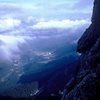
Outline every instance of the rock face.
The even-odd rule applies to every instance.
[[[81,53],[84,53],[91,49],[94,44],[95,44],[97,39],[100,35],[100,0],[95,0],[94,5],[92,19],[92,23],[89,28],[85,31],[83,35],[80,39],[78,43],[77,51]]]
[[[81,53],[82,54],[81,57],[81,64],[80,69],[76,76],[77,77],[75,77],[66,85],[62,99],[63,100],[100,100],[100,0],[95,0],[94,3],[93,13],[92,18],[92,23],[89,27],[84,33],[82,37],[79,39],[78,43],[77,52]]]

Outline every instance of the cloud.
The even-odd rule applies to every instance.
[[[90,23],[91,22],[87,19],[79,20],[72,20],[68,19],[60,20],[46,20],[43,18],[37,19],[39,20],[34,19],[34,17],[30,16],[24,21],[24,23],[22,19],[12,18],[11,17],[7,18],[1,18],[0,21],[0,31],[3,30],[2,32],[2,35],[0,35],[0,52],[2,52],[2,56],[5,58],[9,59],[13,53],[14,52],[24,52],[20,50],[24,49],[22,48],[25,46],[25,47],[26,52],[28,48],[27,47],[28,45],[29,47],[31,49],[36,46],[36,49],[40,44],[40,43],[46,39],[49,41],[49,37],[50,38],[54,39],[55,37],[57,38],[61,36],[66,36],[73,35],[80,32],[81,33],[80,29],[81,30],[83,31]],[[32,48],[31,45],[34,45]],[[0,57],[1,60],[3,58],[1,57]],[[4,31],[5,34],[3,34]],[[25,45],[27,44],[27,46],[26,46]],[[22,47],[21,49],[19,48]],[[8,30],[9,28],[9,32]]]
[[[28,37],[20,36],[15,36],[11,35],[13,36],[5,35],[0,35],[0,51],[2,55],[1,54],[0,59],[5,58],[9,60],[11,60],[11,58],[13,54],[13,52],[19,52],[20,51],[18,46],[20,45],[18,44],[22,44],[26,42],[25,39]]]
[[[38,24],[33,25],[34,30],[35,28],[39,29],[52,28],[72,28],[86,24],[90,24],[90,21],[88,19],[78,20],[74,20],[67,19],[63,20],[55,20],[43,21],[36,23]]]
[[[6,11],[4,10],[8,11],[12,11],[10,12],[17,11],[21,11],[21,6],[20,8],[17,4],[11,3],[0,3],[0,11]]]
[[[0,19],[0,28],[1,30],[12,29],[15,27],[16,27],[20,26],[21,22],[22,21],[18,19],[8,18],[4,18]]]
[[[10,3],[0,3],[0,12],[1,18],[5,16],[11,16],[15,17],[22,16],[23,13],[24,15],[24,9],[20,6],[16,5],[18,4]]]

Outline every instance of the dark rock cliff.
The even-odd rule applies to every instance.
[[[88,29],[87,28],[83,35],[80,39],[78,43],[77,51],[81,53],[85,53],[93,47],[93,46],[96,42],[96,41],[98,38],[100,34],[100,0],[95,0],[94,5],[92,18],[91,22],[92,20],[92,23]]]
[[[95,0],[94,3],[93,13],[92,18],[92,23],[89,27],[84,33],[80,39],[79,39],[78,43],[77,52],[81,53],[82,54],[80,58],[81,58],[81,64],[80,69],[76,76],[72,79],[70,81],[66,86],[64,92],[62,99],[63,100],[100,100],[100,0]]]

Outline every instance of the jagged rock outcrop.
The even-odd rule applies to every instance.
[[[79,71],[76,76],[76,77],[73,78],[66,86],[64,92],[64,96],[63,94],[62,100],[100,100],[100,0],[95,0],[94,3],[93,13],[92,18],[92,23],[89,27],[88,30],[87,28],[83,35],[78,42],[77,52],[81,53],[82,54],[81,57],[81,65]]]
[[[91,49],[94,44],[95,44],[97,39],[100,35],[100,0],[95,0],[94,5],[92,18],[91,22],[92,20],[92,23],[88,29],[87,28],[83,35],[78,42],[78,44],[77,51],[81,53],[84,53]]]

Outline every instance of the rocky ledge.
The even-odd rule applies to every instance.
[[[92,23],[86,31],[84,32],[83,36],[79,39],[78,43],[77,52],[81,53],[81,58],[80,56],[81,64],[79,71],[76,76],[69,81],[64,90],[64,94],[63,95],[62,100],[100,100],[100,0],[94,0],[94,5],[92,19]]]

